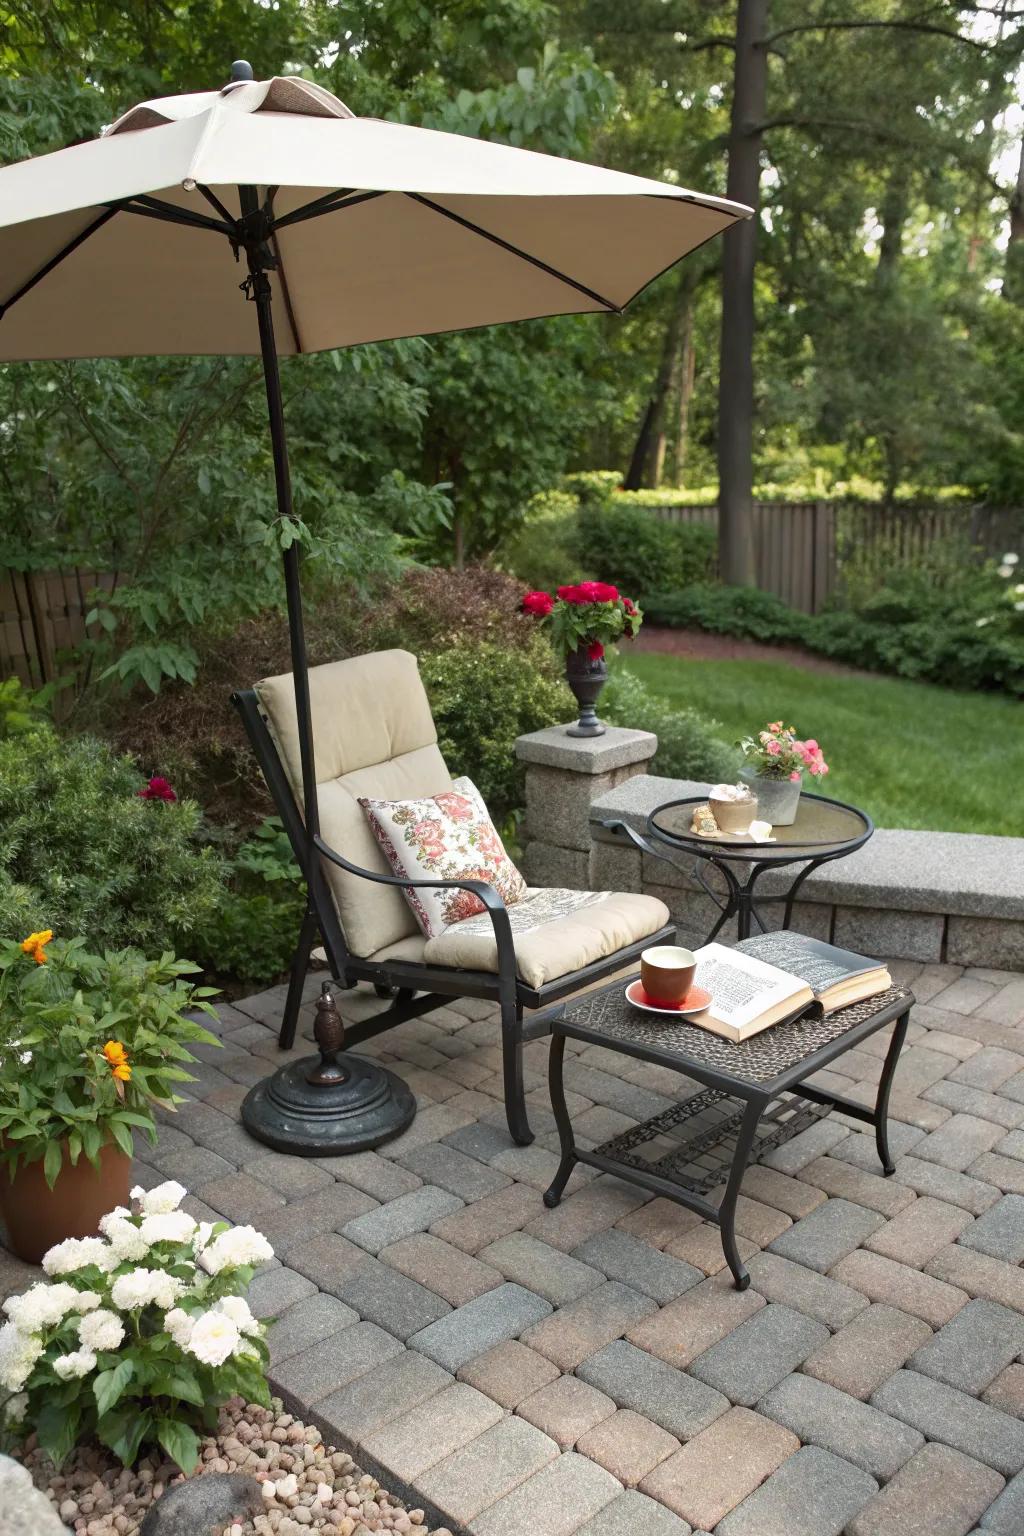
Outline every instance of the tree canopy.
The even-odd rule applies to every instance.
[[[221,84],[234,56],[249,57],[258,76],[297,71],[326,85],[356,111],[581,157],[753,202],[759,216],[654,283],[623,318],[573,317],[290,360],[283,369],[302,536],[319,562],[358,580],[404,551],[444,561],[486,555],[566,469],[618,467],[633,485],[722,485],[723,558],[735,580],[749,579],[743,516],[755,481],[823,495],[855,484],[889,497],[947,492],[1012,501],[1024,495],[1024,156],[1019,108],[1024,0],[629,0],[278,0],[271,6],[244,0],[37,0],[6,13],[0,37],[0,156],[9,161],[91,136],[137,99]],[[16,364],[0,369],[1,546],[5,565],[80,564],[119,572],[119,591],[97,615],[124,678],[191,674],[190,625],[223,622],[277,601],[277,536],[258,365],[245,359]]]

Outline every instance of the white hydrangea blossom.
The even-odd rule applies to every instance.
[[[166,1312],[164,1319],[164,1327],[176,1345],[183,1350],[187,1349],[192,1333],[194,1325],[194,1319],[180,1307],[176,1307]]]
[[[260,1323],[252,1313],[246,1299],[238,1296],[226,1296],[216,1302],[213,1310],[221,1312],[231,1319],[241,1334],[249,1336],[257,1335],[260,1331]]]
[[[208,1274],[215,1275],[228,1268],[264,1263],[273,1257],[273,1250],[265,1237],[250,1226],[241,1226],[222,1233],[211,1241],[198,1256],[198,1263]]]
[[[169,1242],[180,1243],[191,1242],[196,1230],[197,1222],[185,1212],[176,1210],[168,1212],[144,1215],[139,1230],[144,1241],[150,1245],[160,1242]]]
[[[114,1313],[106,1309],[99,1309],[84,1316],[77,1327],[81,1345],[90,1350],[113,1350],[119,1347],[125,1336],[125,1329],[119,1317]]]
[[[198,1223],[193,1239],[193,1252],[197,1255],[203,1250],[210,1241],[213,1231],[213,1223],[203,1220]]]
[[[165,1309],[173,1307],[185,1289],[182,1281],[161,1271],[144,1268],[137,1268],[115,1279],[111,1288],[111,1300],[121,1310],[135,1310],[152,1302]]]
[[[27,1332],[10,1322],[0,1327],[0,1386],[10,1392],[19,1392],[28,1379],[36,1362],[43,1351],[43,1342],[37,1334]]]
[[[34,1285],[22,1296],[9,1298],[4,1304],[4,1310],[9,1318],[25,1332],[32,1333],[61,1322],[69,1312],[79,1310],[80,1293],[70,1284],[63,1282],[52,1284],[40,1282]]]
[[[169,1180],[147,1191],[138,1186],[131,1190],[131,1199],[137,1200],[143,1215],[166,1214],[176,1211],[187,1194],[186,1188],[177,1181]]]
[[[129,1218],[118,1218],[109,1223],[106,1234],[118,1262],[129,1261],[136,1262],[148,1256],[149,1246],[137,1225]]]
[[[236,1351],[241,1337],[234,1322],[222,1312],[212,1309],[195,1320],[187,1347],[188,1351],[204,1364],[211,1366],[219,1366]]]
[[[101,1237],[87,1237],[82,1239],[69,1238],[50,1249],[42,1259],[42,1267],[47,1275],[54,1276],[75,1272],[92,1264],[109,1273],[118,1263],[117,1256]]]
[[[66,1381],[70,1379],[83,1377],[95,1368],[97,1361],[97,1355],[91,1350],[84,1348],[61,1356],[54,1360],[53,1367],[55,1374],[62,1380]]]
[[[83,1315],[100,1307],[103,1298],[97,1292],[91,1291],[78,1292],[74,1310]]]
[[[28,1396],[24,1393],[19,1393],[9,1398],[4,1407],[4,1420],[6,1425],[11,1426],[20,1424],[24,1417],[28,1406]]]
[[[102,1217],[98,1224],[99,1232],[105,1236],[109,1236],[111,1227],[118,1222],[130,1217],[132,1213],[129,1208],[118,1205],[113,1210]]]

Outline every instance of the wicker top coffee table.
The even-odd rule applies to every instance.
[[[892,1080],[906,1033],[913,994],[901,985],[826,1016],[780,1023],[737,1044],[682,1019],[666,1016],[664,1020],[634,1009],[626,999],[623,979],[564,1006],[550,1020],[549,1085],[561,1146],[561,1164],[543,1200],[550,1207],[558,1204],[575,1164],[583,1163],[671,1199],[720,1226],[724,1254],[739,1291],[750,1283],[735,1242],[734,1212],[746,1167],[835,1109],[873,1125],[879,1158],[886,1176],[894,1171],[887,1138],[887,1109]],[[699,1085],[675,1106],[588,1151],[576,1145],[563,1086],[564,1043],[569,1037],[672,1069]],[[808,1083],[807,1079],[873,1033],[895,1023],[872,1109]],[[718,1206],[707,1195],[725,1180],[726,1188]]]

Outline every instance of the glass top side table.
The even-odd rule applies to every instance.
[[[826,863],[851,854],[866,843],[875,830],[871,818],[856,806],[803,792],[794,824],[773,828],[773,843],[755,843],[743,836],[725,834],[710,838],[690,831],[693,809],[706,803],[707,796],[693,796],[663,803],[648,815],[644,836],[619,819],[600,823],[607,830],[624,834],[645,853],[666,859],[669,851],[685,852],[720,871],[728,890],[725,901],[711,886],[698,863],[693,874],[710,899],[722,910],[704,942],[712,942],[732,915],[736,915],[738,939],[750,937],[752,921],[762,932],[769,931],[756,905],[756,886],[763,875],[776,869],[802,864],[787,890],[772,895],[785,901],[783,928],[790,927],[795,899],[807,876]]]

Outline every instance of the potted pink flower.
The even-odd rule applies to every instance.
[[[759,812],[763,819],[776,826],[790,825],[795,821],[805,771],[815,778],[825,777],[829,770],[818,742],[812,738],[799,740],[793,727],[777,721],[767,725],[754,736],[743,738],[738,744],[745,756],[740,776],[757,796]]]
[[[545,591],[528,592],[522,600],[522,610],[549,624],[552,641],[565,660],[566,678],[580,708],[579,721],[566,732],[573,736],[598,736],[606,730],[596,716],[596,701],[607,679],[606,654],[618,640],[634,638],[642,622],[642,611],[636,603],[620,594],[616,586],[609,583],[591,581],[558,587],[555,597]]]

